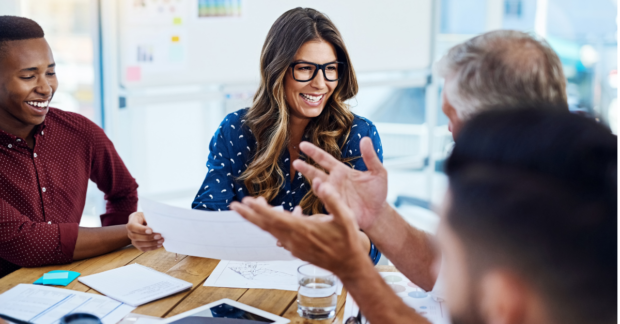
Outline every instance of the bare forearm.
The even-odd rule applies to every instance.
[[[434,261],[439,257],[435,249],[433,248],[432,237],[428,234],[411,226],[392,208],[388,206],[371,228],[365,230],[369,237],[381,252],[408,278],[423,289],[428,291],[432,290],[436,280],[436,275],[432,270]]]
[[[359,306],[362,313],[370,323],[428,323],[428,321],[405,304],[400,297],[396,295],[374,268],[369,260],[363,259],[356,270],[340,277],[345,287]]]
[[[75,260],[79,260],[101,255],[113,251],[132,243],[127,236],[126,225],[114,225],[116,226],[111,226],[96,228],[90,228],[80,227],[79,230],[73,258]]]

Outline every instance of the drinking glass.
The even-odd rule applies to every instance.
[[[329,319],[334,317],[337,303],[337,287],[338,279],[334,274],[326,270],[311,264],[307,264],[298,267],[298,281],[300,286],[298,292],[298,313],[301,317],[309,319]]]

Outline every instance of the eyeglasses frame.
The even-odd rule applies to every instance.
[[[292,76],[295,81],[300,82],[309,82],[313,80],[316,76],[317,75],[319,70],[322,70],[324,78],[326,81],[331,82],[339,81],[341,79],[342,75],[339,74],[338,78],[334,80],[331,80],[327,78],[325,69],[327,66],[335,63],[344,65],[343,66],[343,70],[344,68],[345,62],[335,61],[329,62],[322,65],[310,62],[302,61],[298,61],[300,62],[294,62],[290,64]],[[311,78],[307,80],[299,80],[295,78],[294,69],[297,64],[307,64],[315,66],[314,74],[313,74]]]

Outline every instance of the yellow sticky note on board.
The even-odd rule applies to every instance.
[[[172,36],[171,41],[177,43],[175,42],[179,42],[180,41],[180,37],[178,36]]]
[[[174,18],[173,19],[173,24],[176,25],[182,25],[182,18],[180,17],[176,17]]]

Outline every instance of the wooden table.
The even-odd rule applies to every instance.
[[[113,269],[133,263],[138,263],[194,284],[191,289],[141,306],[135,309],[133,313],[165,318],[179,314],[203,305],[225,298],[231,299],[289,319],[294,323],[342,323],[346,296],[346,291],[338,297],[337,314],[334,320],[324,321],[316,321],[304,319],[298,316],[296,298],[297,292],[280,290],[204,287],[203,283],[220,261],[218,260],[187,256],[166,252],[163,248],[145,253],[141,252],[132,246],[98,257],[79,261],[65,265],[59,265],[35,268],[23,268],[0,279],[0,294],[21,283],[32,283],[46,273],[52,270],[66,270],[77,271],[83,276],[89,275]],[[98,293],[94,290],[76,280],[64,288],[83,292]],[[378,266],[379,271],[396,271],[392,266]]]

